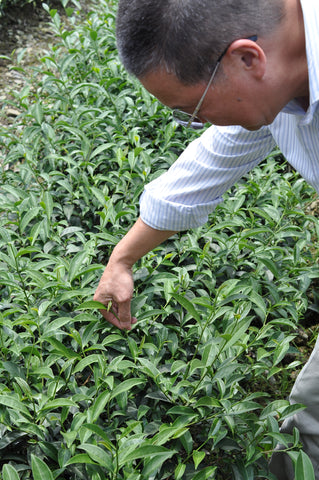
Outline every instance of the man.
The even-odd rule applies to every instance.
[[[242,176],[266,157],[277,144],[288,160],[315,189],[319,192],[319,2],[313,0],[119,0],[117,35],[119,52],[125,67],[140,80],[143,85],[164,104],[175,110],[181,110],[190,116],[189,122],[183,113],[174,113],[177,120],[189,126],[200,127],[203,122],[213,124],[203,135],[188,146],[181,156],[167,172],[147,186],[141,200],[141,214],[136,223],[114,249],[96,292],[94,299],[108,305],[112,301],[112,311],[102,311],[105,318],[118,328],[130,330],[136,319],[131,317],[130,304],[133,293],[132,266],[142,256],[176,232],[201,225],[206,222],[208,215],[221,200],[222,194]],[[291,401],[308,404],[308,408],[285,423],[284,428],[290,432],[295,425],[299,428],[305,449],[312,459],[317,479],[319,479],[319,372],[318,365],[319,343],[298,378],[291,395]],[[284,455],[279,454],[273,459],[271,468],[280,480],[293,480],[292,466]]]

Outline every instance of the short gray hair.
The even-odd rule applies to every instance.
[[[194,84],[208,78],[218,58],[232,41],[254,35],[263,36],[269,35],[279,24],[284,14],[284,0],[119,0],[117,19],[117,44],[120,57],[126,69],[136,77],[141,78],[149,72],[162,68],[171,73],[175,74],[180,81],[185,84]]]

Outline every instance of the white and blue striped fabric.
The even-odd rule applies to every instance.
[[[296,102],[290,102],[276,118],[272,124],[257,131],[251,132],[237,126],[223,127],[211,126],[202,136],[191,143],[168,171],[146,186],[140,202],[140,214],[143,221],[154,229],[179,231],[200,226],[207,221],[209,214],[222,199],[222,195],[241,177],[264,159],[277,144],[294,168],[319,192],[319,24],[319,2],[315,0],[302,0],[306,37],[306,48],[309,74],[310,106],[306,114]]]

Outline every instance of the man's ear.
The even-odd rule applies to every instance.
[[[266,68],[266,56],[263,49],[255,42],[249,39],[238,39],[233,42],[228,48],[226,55],[229,59],[236,57],[235,59],[240,60],[241,64],[246,70],[250,70],[256,77],[261,78],[264,76]]]

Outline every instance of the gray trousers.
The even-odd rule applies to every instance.
[[[282,426],[281,431],[285,433],[292,433],[294,427],[297,427],[300,433],[300,438],[303,444],[303,449],[311,459],[314,469],[315,475],[315,479],[319,480],[319,335],[314,349],[308,361],[299,374],[294,385],[289,398],[291,404],[298,403],[304,404],[307,408],[284,421]],[[294,480],[294,471],[292,463],[288,455],[284,453],[280,453],[280,444],[277,452],[273,454],[270,464],[270,471],[277,476],[278,480]]]

